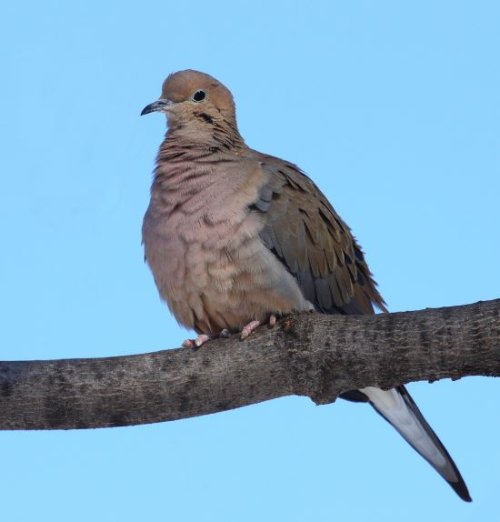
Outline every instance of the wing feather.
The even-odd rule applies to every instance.
[[[259,191],[259,199],[250,206],[265,216],[261,239],[297,280],[305,296],[321,313],[374,314],[374,306],[385,311],[385,304],[377,288],[360,247],[345,224],[316,185],[294,165],[270,156],[260,155],[261,166],[268,175],[268,181]]]

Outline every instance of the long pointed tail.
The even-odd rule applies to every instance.
[[[472,501],[466,485],[456,465],[446,449],[419,410],[417,406],[404,386],[400,386],[386,391],[373,387],[369,387],[359,390],[367,396],[370,403],[378,413],[388,421],[419,454],[425,458],[450,485],[463,500],[468,502]]]

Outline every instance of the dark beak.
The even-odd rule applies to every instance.
[[[148,105],[142,110],[141,115],[145,115],[153,112],[160,111],[164,111],[167,107],[171,105],[172,103],[170,100],[166,99],[160,99]]]

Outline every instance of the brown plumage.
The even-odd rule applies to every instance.
[[[234,101],[229,90],[208,74],[187,70],[170,75],[164,83],[160,99],[144,108],[143,114],[155,111],[166,112],[169,129],[159,151],[151,192],[151,201],[144,220],[143,235],[146,257],[161,295],[178,321],[199,334],[197,345],[222,333],[242,331],[246,335],[260,323],[293,311],[315,310],[322,313],[374,314],[374,307],[387,311],[361,250],[348,228],[313,182],[293,164],[248,148],[237,129]],[[387,391],[367,388],[345,394],[347,399],[369,401],[450,484],[464,500],[470,500],[466,486],[451,457],[427,423],[404,387]]]

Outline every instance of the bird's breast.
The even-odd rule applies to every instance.
[[[259,185],[247,183],[244,177],[231,176],[226,172],[213,172],[203,180],[198,171],[197,175],[186,175],[185,183],[153,186],[151,202],[144,218],[143,237],[146,258],[154,276],[160,295],[167,303],[178,322],[201,333],[215,333],[223,329],[236,330],[253,319],[264,320],[269,313],[281,313],[308,308],[297,283],[280,262],[265,246],[259,237],[265,218],[261,213],[250,210],[250,203],[257,200]]]

